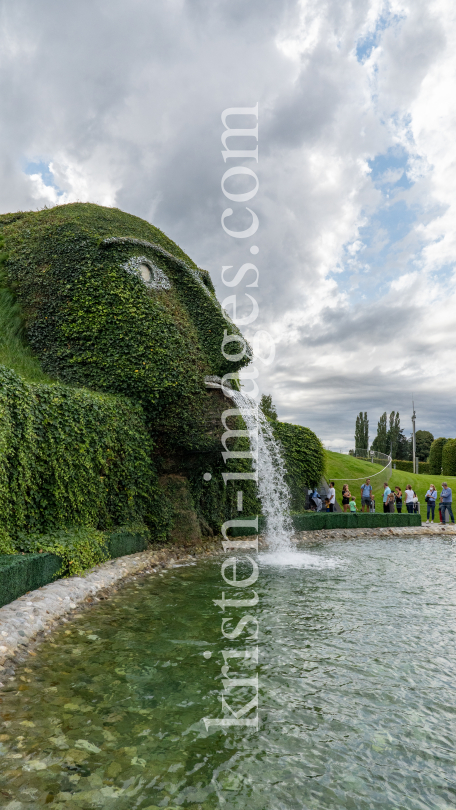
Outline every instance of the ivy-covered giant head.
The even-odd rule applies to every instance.
[[[120,211],[91,204],[76,203],[38,212],[0,216],[8,257],[6,269],[8,283],[14,290],[22,310],[26,338],[47,373],[67,383],[123,394],[142,401],[152,419],[163,424],[178,419],[190,432],[195,401],[205,396],[204,376],[233,372],[249,362],[248,352],[237,364],[226,360],[221,351],[224,333],[239,334],[235,326],[224,318],[208,273],[200,269],[162,232],[145,221]],[[232,343],[229,351],[240,350],[239,344]]]

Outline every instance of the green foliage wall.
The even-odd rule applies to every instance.
[[[147,520],[155,537],[162,535],[166,527],[163,517],[162,499],[151,459],[152,446],[142,408],[125,399],[62,386],[27,383],[10,370],[0,367],[0,526],[4,535],[15,541],[20,533],[43,533],[71,526],[91,526],[100,529]]]
[[[442,468],[442,455],[443,449],[445,445],[448,440],[446,438],[440,437],[433,441],[430,448],[429,457],[429,463],[430,473],[436,475],[440,475]]]
[[[144,520],[152,531],[152,538],[163,537],[170,523],[172,510],[155,476],[183,475],[188,479],[190,498],[203,528],[218,532],[223,521],[237,516],[237,489],[244,491],[243,515],[262,511],[254,481],[223,483],[223,471],[251,472],[251,462],[247,459],[223,462],[220,445],[220,414],[208,420],[214,397],[205,390],[204,376],[233,373],[250,361],[251,352],[237,328],[224,316],[207,273],[197,267],[170,239],[147,222],[114,209],[78,203],[43,211],[0,216],[1,252],[0,303],[9,314],[15,350],[22,347],[24,373],[19,377],[4,369],[0,373],[0,526],[3,549],[22,532],[34,537],[79,525],[97,529]],[[324,469],[323,447],[315,435],[306,428],[274,422],[273,428],[284,447],[294,510],[303,508],[306,487],[319,482]],[[230,440],[230,450],[249,450],[245,436]],[[230,335],[236,340],[225,344],[226,355],[243,354],[235,363],[223,355],[220,348]],[[149,280],[140,274],[141,261],[151,270]],[[205,481],[203,473],[212,473],[211,481]],[[244,428],[240,421],[230,427]]]
[[[292,511],[301,511],[305,509],[306,493],[307,488],[317,485],[324,473],[325,461],[323,446],[318,438],[310,429],[300,426],[277,421],[272,424],[275,437],[279,440],[283,448],[287,474],[286,478],[292,495]]]
[[[261,503],[258,498],[256,482],[249,480],[229,481],[225,484],[222,475],[227,472],[252,473],[252,464],[249,458],[234,459],[223,461],[220,443],[217,441],[213,451],[190,455],[181,459],[180,471],[184,473],[188,479],[195,509],[203,525],[205,523],[216,533],[220,532],[221,525],[226,520],[248,515],[261,513]],[[244,436],[230,437],[226,442],[226,449],[236,452],[247,452],[251,450],[248,438]],[[242,419],[238,416],[226,419],[227,428],[234,430],[245,430],[245,425]],[[240,514],[237,509],[237,493],[239,489],[243,494],[243,510]],[[204,473],[209,473],[212,478],[208,481],[204,480]]]
[[[413,473],[413,461],[410,461],[394,459],[392,463],[394,467],[398,470]],[[429,463],[420,461],[418,465],[418,470],[419,474],[431,474],[431,471]]]
[[[443,448],[442,454],[442,458],[443,474],[447,476],[456,476],[456,439],[449,439],[445,444]]]
[[[151,430],[167,447],[202,448],[204,444],[203,420],[204,408],[204,376],[235,371],[250,360],[250,348],[238,362],[227,360],[220,351],[225,334],[238,336],[236,341],[228,344],[226,351],[231,355],[239,352],[244,342],[237,328],[224,318],[207,272],[201,270],[164,234],[145,221],[117,210],[77,203],[34,213],[0,217],[8,259],[5,265],[9,287],[16,294],[23,316],[27,340],[41,362],[44,371],[64,382],[129,396],[142,402],[148,414]],[[143,258],[168,287],[159,289],[145,283],[136,264]]]

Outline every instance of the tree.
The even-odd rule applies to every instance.
[[[272,396],[263,394],[260,401],[260,408],[266,417],[271,421],[277,421],[277,412],[272,402]]]
[[[372,444],[372,449],[378,452],[382,453],[389,454],[389,445],[387,423],[387,414],[385,411],[380,418],[378,422],[377,429],[377,434]]]
[[[419,430],[416,433],[416,455],[420,461],[426,461],[430,453],[431,446],[434,440],[433,435],[429,431]]]
[[[398,460],[411,460],[412,455],[412,451],[411,438],[407,439],[402,430],[401,430],[398,437],[396,455],[392,457]]]
[[[398,458],[397,454],[400,435],[401,435],[400,418],[399,412],[391,411],[389,418],[388,443],[389,447],[387,452],[391,454],[392,458]]]
[[[439,437],[433,441],[430,449],[429,456],[430,473],[434,475],[440,475],[442,471],[442,454],[443,448],[448,440],[443,437]]]
[[[355,449],[368,449],[369,445],[369,439],[368,435],[369,431],[369,424],[367,414],[367,412],[360,412],[356,418],[355,435]]]

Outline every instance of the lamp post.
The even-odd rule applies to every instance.
[[[413,472],[416,473],[417,471],[416,466],[417,468],[416,459],[416,432],[415,427],[416,415],[414,407],[414,402],[412,402],[413,409],[412,420],[413,431],[412,438],[412,444]]]

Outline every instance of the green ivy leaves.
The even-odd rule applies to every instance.
[[[152,461],[152,442],[142,407],[126,399],[62,386],[27,383],[10,370],[0,367],[0,526],[15,542],[20,533],[45,533],[71,526],[91,526],[101,530],[142,520],[145,514],[154,513],[154,536],[161,537],[165,530],[165,521],[158,481]]]
[[[325,461],[323,446],[318,438],[310,429],[296,425],[275,421],[271,423],[275,437],[280,441],[284,451],[284,458],[287,471],[286,479],[291,492],[292,500],[291,507],[292,511],[302,512],[305,508],[307,488],[318,485],[324,473]]]

